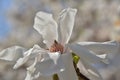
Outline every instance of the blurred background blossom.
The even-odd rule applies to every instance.
[[[119,31],[120,33],[120,1],[118,0],[0,0],[0,46],[0,50],[1,50],[8,47],[16,45],[22,46],[26,48],[30,48],[31,47],[35,44],[38,44],[44,47],[44,45],[42,42],[43,39],[42,38],[33,28],[34,18],[36,14],[36,12],[41,11],[43,11],[54,14],[54,19],[58,20],[57,19],[58,13],[63,9],[69,7],[75,8],[78,9],[78,12],[76,17],[75,26],[73,31],[74,35],[73,34],[70,42],[77,41],[101,41],[116,40],[116,34],[118,39],[120,40],[119,35],[120,34],[116,33],[116,27],[114,26],[118,26],[119,27]],[[16,71],[14,71],[10,68],[12,65],[5,63],[2,61],[0,61],[0,64],[2,65],[3,63],[3,66],[4,67],[0,66],[0,80],[23,80],[24,76],[25,76],[24,69],[22,68]],[[14,74],[11,74],[11,70],[12,71],[13,71],[12,73]],[[23,74],[20,73],[22,72]]]

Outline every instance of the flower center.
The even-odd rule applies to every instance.
[[[62,54],[64,50],[64,47],[59,43],[55,40],[54,41],[54,42],[52,46],[50,47],[49,51],[52,52],[56,52],[60,51]]]

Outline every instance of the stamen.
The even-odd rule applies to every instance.
[[[55,40],[54,41],[54,42],[52,46],[50,47],[49,51],[52,52],[56,52],[60,51],[62,54],[64,50],[64,47],[59,43]]]

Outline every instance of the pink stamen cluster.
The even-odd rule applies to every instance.
[[[54,42],[52,46],[50,47],[49,51],[52,52],[56,52],[60,51],[62,54],[64,50],[64,47],[59,43],[55,40],[54,41]]]

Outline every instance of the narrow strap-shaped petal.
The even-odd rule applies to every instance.
[[[49,49],[50,47],[53,43],[54,40],[58,40],[57,26],[57,24],[54,20],[52,16],[53,15],[48,13],[42,12],[38,12],[36,15],[34,23],[34,27],[42,36],[44,40],[44,42],[48,47]]]
[[[64,63],[65,67],[65,70],[59,73],[58,74],[60,80],[78,80],[78,78],[75,70],[73,64],[72,54],[68,53],[64,54],[62,54],[62,59]]]
[[[37,62],[37,58],[36,56],[34,63],[32,65],[27,68],[27,74],[25,80],[33,80],[34,77],[31,75],[33,74],[35,70],[35,66]]]
[[[103,62],[108,64],[109,62],[104,59],[101,58],[96,56],[96,55],[89,50],[83,46],[82,46],[79,44],[68,44],[69,48],[75,53],[83,59],[87,59],[88,63],[90,62],[91,63],[99,63],[100,61],[104,61]]]
[[[85,47],[94,52],[96,52],[94,53],[100,55],[101,54],[114,53],[117,51],[118,47],[119,47],[117,42],[113,41],[108,41],[110,42],[79,42],[77,43]]]
[[[10,47],[1,51],[0,54],[0,59],[10,61],[15,61],[19,58],[23,56],[23,53],[27,50],[25,48],[18,46],[12,46],[14,47]]]
[[[65,9],[60,13],[58,21],[58,26],[59,24],[58,31],[58,41],[64,45],[64,44],[68,43],[69,40],[71,36],[74,24],[75,18],[75,17],[77,10],[76,9],[68,8],[66,9]]]

